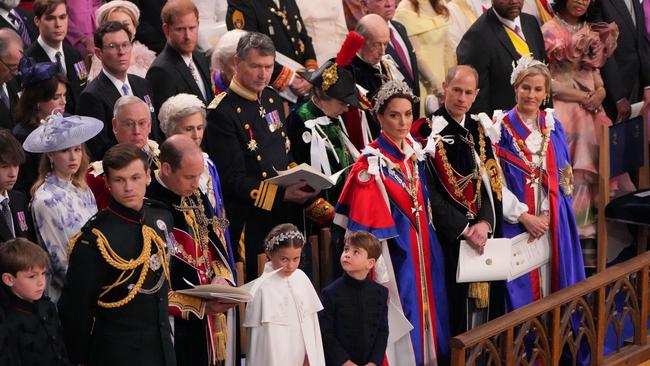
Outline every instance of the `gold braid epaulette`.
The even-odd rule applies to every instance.
[[[141,272],[137,281],[124,299],[113,302],[105,302],[98,299],[97,304],[103,308],[117,308],[125,305],[131,301],[138,293],[142,286],[146,278],[149,268],[151,252],[151,242],[154,242],[158,250],[157,254],[160,260],[166,280],[170,283],[170,278],[168,262],[165,256],[165,243],[151,227],[144,225],[142,226],[143,242],[143,249],[139,256],[135,259],[125,260],[113,251],[107,239],[101,231],[95,228],[91,230],[96,237],[97,246],[104,260],[111,266],[123,272],[113,284],[102,287],[103,291],[98,298],[100,298],[114,288],[128,281],[134,274],[137,267],[142,266]],[[68,249],[68,255],[69,257],[78,239],[82,235],[81,231],[70,240],[70,245]],[[127,277],[123,278],[128,270],[130,272]]]

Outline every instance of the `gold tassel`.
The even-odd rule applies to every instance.
[[[225,314],[218,314],[213,316],[214,330],[213,334],[214,338],[216,357],[217,361],[225,361],[227,352],[226,349],[228,337],[227,334],[227,319]]]
[[[477,309],[484,309],[488,307],[489,303],[489,283],[485,282],[474,282],[469,284],[468,291],[468,297],[475,299]]]

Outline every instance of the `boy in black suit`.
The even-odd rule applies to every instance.
[[[324,310],[319,313],[319,318],[327,365],[360,365],[373,366],[382,364],[387,345],[388,335],[388,289],[367,277],[381,254],[381,246],[379,240],[368,232],[358,231],[347,236],[340,261],[345,273],[322,291],[321,298]]]
[[[67,102],[65,112],[74,114],[78,98],[87,80],[88,72],[85,64],[78,51],[64,41],[68,30],[68,16],[66,0],[36,0],[33,5],[34,19],[40,34],[36,41],[25,52],[25,56],[33,58],[37,62],[53,62],[59,64],[60,72],[67,77],[69,85],[66,96]]]
[[[26,196],[23,192],[12,190],[17,178],[19,169],[19,165],[23,163],[25,156],[20,144],[8,129],[0,129],[0,243],[18,237],[23,237],[31,240],[35,240],[34,231],[31,216],[28,210],[28,204]]]
[[[61,327],[56,307],[48,297],[43,297],[47,281],[46,276],[49,260],[48,254],[38,245],[23,238],[17,238],[0,244],[0,273],[2,280],[0,287],[2,306],[6,316],[6,328],[10,336],[8,349],[3,348],[2,353],[7,352],[15,357],[12,364],[33,365],[64,366],[69,365],[63,340]]]

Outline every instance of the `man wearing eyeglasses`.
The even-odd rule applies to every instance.
[[[0,127],[9,129],[13,129],[14,123],[15,105],[18,99],[18,93],[20,90],[19,84],[15,78],[18,72],[18,64],[23,52],[23,43],[19,36],[11,29],[5,28],[0,30]]]
[[[76,109],[76,114],[94,117],[103,121],[106,127],[96,136],[86,143],[93,159],[101,159],[105,151],[118,142],[110,126],[113,116],[114,104],[118,98],[129,95],[138,97],[146,103],[151,115],[151,122],[156,121],[152,100],[152,95],[149,82],[143,78],[127,73],[131,60],[132,45],[131,41],[132,35],[125,24],[118,22],[107,22],[99,27],[95,33],[94,40],[96,47],[96,54],[102,63],[102,70],[95,79],[91,81],[80,96],[80,102]],[[154,122],[152,138],[157,137],[158,124]]]
[[[113,117],[111,123],[105,126],[105,128],[110,128],[118,144],[129,144],[134,145],[143,150],[148,155],[148,167],[153,178],[155,171],[160,168],[159,151],[158,144],[154,141],[147,138],[151,132],[151,116],[149,106],[141,99],[135,96],[128,95],[119,97],[115,103],[113,110]],[[94,194],[98,210],[100,211],[108,206],[111,195],[105,182],[105,174],[101,159],[91,163],[86,175],[86,180],[89,187]]]

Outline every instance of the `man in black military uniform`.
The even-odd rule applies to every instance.
[[[216,218],[207,197],[198,189],[201,176],[204,170],[204,156],[199,146],[187,136],[178,134],[170,137],[161,145],[160,153],[161,165],[147,191],[147,197],[165,203],[174,218],[173,231],[175,245],[170,262],[170,274],[172,287],[175,291],[212,283],[235,285],[231,250],[225,237],[227,220]],[[218,299],[206,300],[174,292],[169,297],[169,312],[174,318],[174,342],[178,366],[234,365],[235,357],[227,358],[228,353],[234,357],[236,350],[235,310],[230,310],[235,304],[222,302]],[[232,328],[228,329],[227,317],[231,317]]]
[[[314,70],[318,68],[316,57],[311,38],[308,34],[295,0],[228,0],[228,7],[226,19],[226,24],[229,30],[238,29],[262,33],[270,37],[278,52],[297,62],[308,70]],[[310,90],[311,85],[288,68],[276,63],[273,72],[270,83],[276,90],[284,90],[288,85],[297,96],[305,96]]]
[[[78,235],[71,239],[69,267],[59,306],[60,316],[66,344],[72,364],[105,365],[172,366],[176,365],[168,314],[169,271],[166,244],[170,235],[167,230],[172,227],[172,217],[162,204],[144,200],[146,185],[150,178],[147,168],[147,156],[140,148],[129,144],[118,144],[107,151],[102,161],[112,198],[108,207],[91,218]]]
[[[293,165],[289,142],[284,125],[285,118],[280,96],[268,86],[274,64],[275,48],[269,36],[250,31],[240,39],[234,60],[236,71],[228,90],[218,95],[208,107],[209,111],[206,135],[204,139],[205,149],[215,163],[221,177],[226,209],[231,220],[230,232],[232,243],[239,243],[243,234],[246,252],[247,276],[250,281],[257,277],[257,255],[263,253],[264,236],[277,224],[287,222],[298,223],[301,204],[318,193],[308,188],[304,182],[284,188],[264,181],[276,175],[276,170],[285,170]]]
[[[478,283],[456,283],[456,277],[460,240],[466,240],[478,253],[482,253],[488,238],[501,237],[502,207],[502,184],[501,175],[490,141],[480,124],[467,113],[478,93],[478,74],[471,66],[461,65],[450,68],[443,86],[445,93],[444,105],[427,122],[414,124],[411,135],[420,140],[428,154],[426,169],[430,195],[432,216],[445,258],[446,282],[450,310],[450,328],[452,335],[462,333],[488,320],[502,315],[504,311],[504,282]]]

